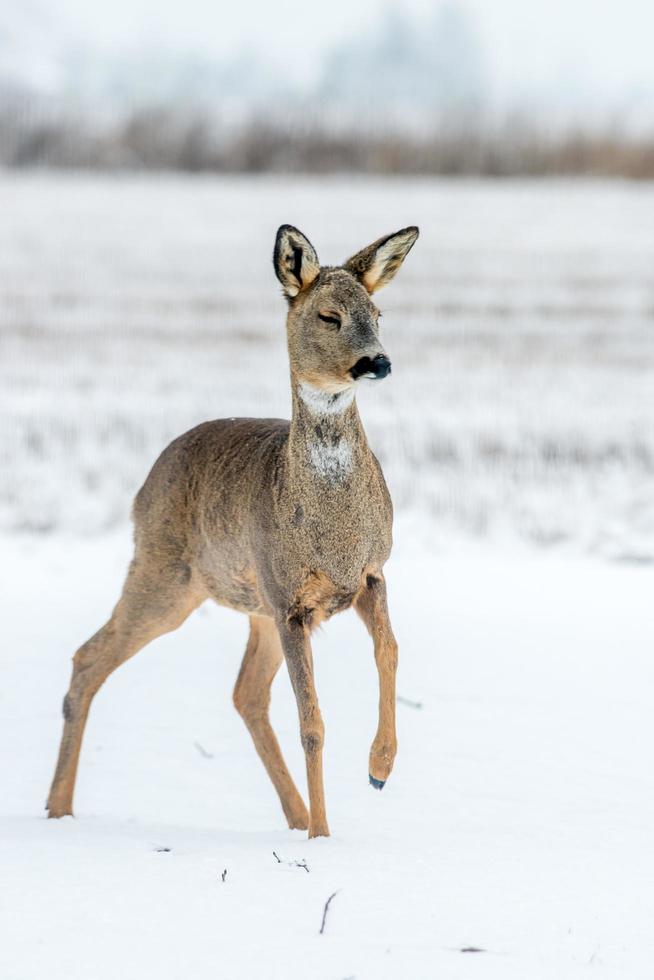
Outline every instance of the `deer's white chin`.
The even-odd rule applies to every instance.
[[[350,406],[355,396],[355,387],[354,383],[339,385],[337,383],[331,386],[332,390],[317,387],[304,381],[299,381],[297,389],[300,398],[313,414],[320,415],[338,414]]]

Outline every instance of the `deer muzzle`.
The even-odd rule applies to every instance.
[[[351,377],[355,380],[362,378],[367,378],[377,380],[384,378],[391,373],[391,363],[385,354],[378,354],[372,359],[366,356],[359,359],[350,370]]]

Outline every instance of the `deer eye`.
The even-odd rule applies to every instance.
[[[341,319],[336,315],[330,315],[318,313],[318,317],[321,321],[334,327],[339,330],[341,326]]]

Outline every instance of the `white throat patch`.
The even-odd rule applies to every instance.
[[[312,467],[324,478],[332,482],[337,482],[344,478],[350,471],[352,467],[352,450],[346,439],[342,438],[336,443],[331,445],[318,441],[311,443],[309,450],[309,456]]]
[[[331,415],[343,412],[354,401],[355,389],[354,384],[340,392],[330,393],[300,380],[297,390],[300,398],[314,415]]]

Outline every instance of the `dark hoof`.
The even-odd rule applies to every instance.
[[[374,788],[378,790],[382,790],[385,784],[385,780],[379,780],[369,774],[369,779],[370,785]]]

